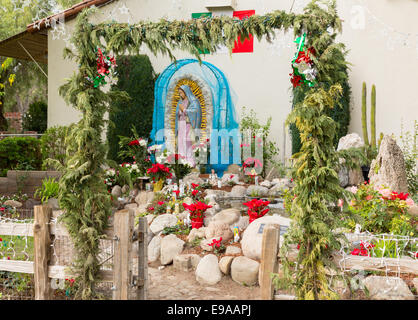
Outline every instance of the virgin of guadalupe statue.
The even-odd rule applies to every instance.
[[[176,114],[175,132],[178,145],[178,154],[183,157],[194,166],[195,162],[193,153],[192,146],[195,141],[195,137],[199,135],[199,131],[201,127],[202,116],[200,103],[193,93],[188,85],[183,85],[178,89],[179,91],[180,99],[177,105]]]

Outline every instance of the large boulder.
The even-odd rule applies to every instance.
[[[237,222],[238,222],[241,215],[241,211],[235,208],[229,208],[231,209],[226,209],[221,211],[214,216],[212,220],[213,221],[223,222],[224,223],[228,225],[232,225]]]
[[[270,188],[272,185],[270,181],[268,180],[264,180],[264,181],[260,183],[260,186],[267,187],[265,188]]]
[[[246,195],[253,197],[266,197],[268,194],[268,188],[261,186],[254,185],[250,185],[247,189]]]
[[[161,241],[161,246],[160,261],[162,265],[166,265],[171,263],[176,255],[180,254],[182,252],[185,242],[182,240],[178,238],[173,234],[172,234],[165,236]]]
[[[232,239],[234,235],[229,226],[229,225],[221,221],[218,221],[214,220],[216,221],[211,221],[205,231],[205,236],[207,239],[221,237],[225,241]]]
[[[224,173],[221,180],[223,186],[228,185],[230,181],[231,182],[235,184],[238,184],[239,182],[239,175],[237,174]]]
[[[230,196],[235,197],[245,197],[247,188],[246,187],[237,185],[233,187],[230,193]]]
[[[397,277],[375,276],[369,276],[362,282],[368,290],[371,299],[376,300],[415,300],[414,296],[406,284],[401,278]]]
[[[399,193],[403,192],[404,193],[408,192],[408,188],[404,158],[402,151],[393,138],[388,135],[385,135],[382,140],[377,158],[372,161],[369,174],[370,183],[379,186],[383,185],[390,188],[391,190]]]
[[[137,194],[135,198],[135,202],[139,205],[137,206],[145,205],[149,204],[154,198],[154,192],[150,191],[142,191]]]
[[[214,254],[209,254],[201,259],[196,269],[196,279],[199,283],[207,285],[214,285],[218,283],[222,278],[222,274],[218,264],[218,259]]]
[[[268,224],[278,224],[282,226],[290,227],[290,219],[282,217],[277,215],[271,216],[265,216],[257,219],[250,223],[246,230],[244,232],[242,237],[241,246],[244,255],[250,259],[254,259],[261,260],[262,243],[262,239],[264,227]],[[280,246],[283,242],[283,239],[281,235],[280,240]]]
[[[16,208],[20,208],[22,207],[22,203],[18,201],[10,199],[11,200],[6,200],[4,203],[4,205],[9,206]],[[53,200],[51,199],[53,198],[49,199],[49,200]]]
[[[158,260],[160,256],[161,248],[161,242],[162,238],[159,236],[154,236],[148,245],[148,261],[150,262],[154,262]]]
[[[340,182],[340,186],[344,188],[349,185],[357,185],[363,183],[364,179],[362,172],[360,168],[354,169],[347,169],[346,167],[342,167],[338,173]],[[337,149],[337,151],[346,150],[352,148],[360,148],[364,146],[364,143],[360,136],[356,133],[352,133],[340,138]],[[340,162],[343,162],[342,159],[340,159]]]
[[[187,175],[182,179],[184,184],[186,184],[186,185],[190,183],[190,184],[192,183],[201,185],[204,184],[204,180],[199,177],[199,172],[193,172]]]
[[[172,227],[176,225],[178,220],[176,216],[171,214],[164,214],[157,216],[153,221],[150,226],[150,230],[155,234],[157,234],[162,231],[166,227]]]
[[[235,164],[230,164],[232,165],[229,165],[225,173],[223,174],[237,174],[237,175],[241,173],[241,167],[239,165]]]
[[[239,254],[238,255],[242,253],[242,251],[240,247],[234,246],[231,245],[226,248],[225,255],[235,255]]]
[[[117,198],[121,197],[122,193],[122,189],[119,185],[115,185],[112,189],[111,191],[111,195],[115,198],[117,199]]]
[[[234,281],[240,284],[245,285],[256,285],[258,281],[259,266],[260,266],[259,262],[253,260],[243,256],[240,256],[233,259],[231,266],[231,276]]]
[[[361,137],[356,133],[352,133],[340,138],[337,149],[337,151],[350,149],[351,148],[360,148],[364,146],[364,143]]]
[[[234,258],[233,256],[225,256],[221,258],[219,262],[219,267],[223,274],[224,273],[226,275],[230,274],[231,265]]]
[[[205,235],[206,227],[202,227],[198,229],[195,228],[191,230],[187,238],[188,243],[189,242],[193,242],[195,239],[200,238],[205,238]]]

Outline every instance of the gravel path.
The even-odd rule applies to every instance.
[[[196,280],[194,271],[187,272],[175,270],[171,264],[160,270],[157,268],[149,267],[149,282],[148,299],[151,300],[260,300],[260,290],[259,286],[248,287],[240,285],[232,280],[229,276],[223,276],[222,280],[217,285],[211,286],[199,284]]]

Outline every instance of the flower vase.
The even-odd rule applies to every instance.
[[[161,191],[163,187],[164,181],[165,180],[161,179],[159,180],[155,183],[154,183],[153,187],[153,191],[155,192],[159,192]]]

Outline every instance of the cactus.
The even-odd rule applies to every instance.
[[[367,83],[363,82],[362,95],[362,125],[364,142],[367,147],[369,145],[367,127],[367,93],[366,84]]]
[[[375,119],[376,113],[376,88],[374,84],[373,83],[371,95],[372,93],[371,100],[371,146],[374,148],[376,148],[376,123]]]
[[[363,82],[362,95],[362,125],[364,142],[367,147],[371,147],[375,149],[377,147],[376,140],[376,118],[375,120],[376,114],[376,86],[374,85],[372,86],[371,99],[371,118],[370,123],[371,135],[370,144],[369,142],[367,126],[367,93],[366,84],[367,83]]]

